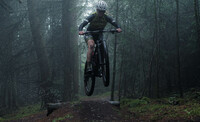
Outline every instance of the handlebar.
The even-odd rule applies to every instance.
[[[101,30],[91,31],[87,31],[83,33],[83,35],[88,34],[95,34],[108,32],[113,33],[119,32],[115,29],[110,29],[112,30]]]

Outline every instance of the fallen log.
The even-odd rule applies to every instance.
[[[115,106],[120,106],[120,102],[118,101],[108,101],[109,103]]]
[[[55,110],[59,109],[60,108],[65,104],[67,103],[63,103],[59,102],[57,103],[47,103],[47,116],[48,116]]]

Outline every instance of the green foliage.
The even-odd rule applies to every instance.
[[[0,118],[0,122],[5,121],[5,119],[1,117]]]
[[[149,103],[150,102],[150,98],[146,97],[143,97],[140,99]]]
[[[122,101],[121,102],[123,107],[134,107],[147,104],[149,103],[150,99],[146,97],[141,98],[143,99],[122,99]]]
[[[193,88],[191,88],[186,94],[185,92],[185,97],[189,100],[195,100],[199,101],[200,99],[200,90]]]
[[[103,97],[110,96],[111,92],[107,92],[103,93],[95,96],[98,97]],[[116,92],[115,91],[115,93],[116,93]]]
[[[200,106],[196,107],[195,107],[190,111],[190,115],[195,116],[200,116]]]
[[[20,109],[16,111],[15,114],[9,114],[2,117],[4,118],[0,118],[1,121],[1,119],[10,120],[22,118],[26,116],[27,116],[37,113],[41,111],[40,108],[40,104],[33,104],[35,105],[31,105],[24,107],[18,108]]]
[[[53,120],[52,122],[62,121],[63,120],[68,119],[72,119],[73,117],[73,115],[69,114],[65,115],[64,117],[60,117]]]
[[[168,102],[173,105],[177,105],[178,103],[178,101],[176,97],[170,97]]]
[[[186,104],[188,107],[184,110],[188,115],[193,116],[200,116],[200,104],[195,102],[196,101],[191,101]]]
[[[138,117],[141,117],[139,118],[146,117],[144,118],[148,117],[148,120],[153,120],[153,121],[165,119],[175,119],[180,118],[188,120],[192,118],[190,117],[199,117],[200,115],[200,105],[198,101],[194,100],[189,101],[185,98],[186,99],[176,98],[178,97],[173,97],[157,99],[151,99],[144,97],[145,98],[137,99],[123,99],[121,102],[121,108],[127,108],[130,112],[135,114],[137,118]],[[178,101],[179,104],[175,106],[174,105],[174,104],[169,103],[171,102],[173,103],[174,101]]]
[[[76,100],[78,101],[72,101],[69,103],[73,106],[77,104],[80,104],[80,100]]]

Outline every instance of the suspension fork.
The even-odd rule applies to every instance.
[[[97,41],[97,47],[98,57],[99,65],[101,66],[103,64],[102,59],[102,53],[101,55],[102,51],[101,53],[101,47],[103,43],[102,41],[98,40]]]

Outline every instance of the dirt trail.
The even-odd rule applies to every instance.
[[[87,122],[92,120],[93,121],[104,121],[102,122],[107,121],[109,122],[114,121],[121,121],[121,119],[118,112],[113,109],[118,109],[112,106],[112,105],[105,101],[82,101],[81,105],[81,109],[79,113],[80,117],[80,120],[84,122]]]
[[[60,109],[56,110],[51,114],[47,117],[46,115],[46,111],[27,117],[24,118],[19,120],[14,120],[10,122],[50,122],[54,121],[59,122],[57,121],[64,122],[120,122],[131,121],[129,120],[123,119],[119,112],[119,108],[110,104],[106,99],[102,98],[101,99],[95,98],[94,99],[90,98],[88,99],[84,99],[79,102],[80,103],[72,104],[68,103],[63,106]],[[59,120],[58,119],[58,118],[63,118]]]

